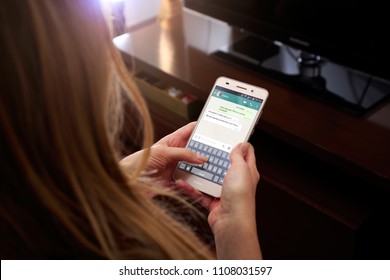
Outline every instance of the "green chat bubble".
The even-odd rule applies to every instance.
[[[254,118],[257,111],[256,110],[245,107],[244,106],[236,105],[231,106],[221,105],[218,109],[218,111],[224,114],[229,116],[239,118],[237,119],[251,120]]]

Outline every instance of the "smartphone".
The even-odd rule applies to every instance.
[[[252,133],[260,117],[269,94],[266,89],[226,77],[219,77],[213,86],[210,94],[201,112],[196,125],[187,143],[186,147],[197,153],[204,155],[209,159],[203,165],[195,165],[184,162],[179,162],[173,174],[173,179],[183,179],[195,188],[214,197],[220,197],[225,176],[230,166],[230,151],[239,143],[247,141]]]

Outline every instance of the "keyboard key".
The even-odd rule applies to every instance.
[[[191,171],[191,173],[192,173],[199,176],[209,180],[213,180],[212,179],[214,175],[213,174],[203,170],[199,169],[195,167],[193,167]]]

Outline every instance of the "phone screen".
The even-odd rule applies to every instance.
[[[208,161],[201,166],[193,165],[183,162],[179,163],[178,168],[182,170],[217,184],[222,185],[227,171],[230,166],[230,153],[236,144],[246,141],[253,127],[256,118],[262,106],[263,100],[258,98],[216,85],[213,90],[205,108],[194,132],[188,143],[187,147],[195,152],[203,155],[207,157]]]

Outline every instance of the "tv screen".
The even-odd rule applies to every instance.
[[[184,0],[184,7],[226,22],[233,27],[244,30],[254,36],[255,38],[272,42],[277,46],[281,44],[288,47],[288,51],[298,62],[307,59],[311,60],[326,61],[362,73],[368,77],[370,84],[373,79],[386,84],[390,77],[390,39],[388,35],[388,12],[385,7],[385,2],[377,0],[320,0],[316,1],[310,0]],[[386,97],[388,92],[386,88],[379,96],[372,98],[372,102],[362,100],[367,93],[353,101],[348,97],[337,95],[348,102],[366,109]],[[252,49],[256,44],[254,39],[231,48],[244,52],[248,48],[248,55],[258,52],[257,60],[262,60],[262,54],[266,49]],[[322,75],[325,90],[332,92],[336,91],[336,85],[329,85],[335,78],[326,77]],[[318,71],[323,71],[320,66]],[[265,58],[260,63],[264,63]]]

